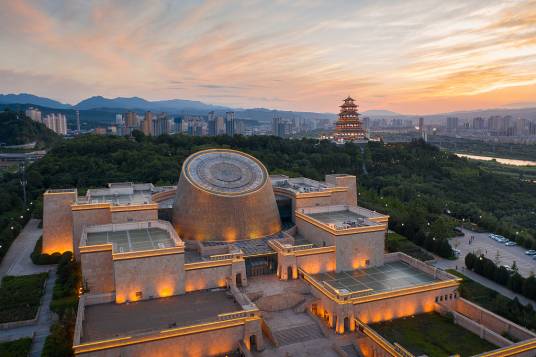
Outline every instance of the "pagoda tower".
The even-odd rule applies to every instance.
[[[334,135],[334,139],[338,141],[344,141],[365,140],[365,131],[359,118],[358,107],[355,103],[354,99],[348,96],[340,107],[339,117],[336,123],[336,129]]]

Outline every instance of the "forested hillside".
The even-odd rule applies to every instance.
[[[30,167],[27,174],[30,199],[35,199],[47,188],[77,187],[81,189],[100,186],[116,181],[152,182],[158,186],[177,183],[180,166],[187,156],[198,150],[214,147],[227,147],[251,153],[263,162],[272,174],[276,173],[322,179],[326,173],[347,173],[357,175],[360,188],[359,204],[391,215],[390,228],[408,237],[418,244],[443,256],[451,254],[446,238],[455,234],[453,228],[462,218],[509,237],[528,247],[536,248],[536,185],[511,176],[498,175],[482,169],[477,163],[462,159],[420,141],[407,144],[387,145],[380,143],[368,143],[363,159],[359,146],[353,144],[337,145],[310,139],[291,140],[265,136],[253,137],[194,137],[179,135],[154,138],[135,132],[135,139],[117,137],[85,136],[62,142],[51,150],[47,156]],[[9,222],[16,221],[16,214],[22,207],[18,177],[8,174],[2,178],[0,189],[0,215],[3,230]],[[369,174],[361,172],[364,159]]]
[[[0,143],[7,145],[18,145],[36,142],[40,147],[48,146],[60,140],[60,137],[55,133],[44,125],[33,121],[20,112],[8,111],[0,112]]]

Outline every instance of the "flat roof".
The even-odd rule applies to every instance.
[[[150,228],[145,228],[115,231],[93,232],[87,232],[86,246],[113,243],[113,253],[120,253],[168,248],[175,247],[175,242],[166,230],[159,228],[152,227]]]
[[[162,330],[206,322],[215,321],[218,314],[234,312],[242,310],[241,306],[235,302],[234,298],[225,291],[202,291],[164,298],[122,304],[110,303],[86,306],[84,314],[83,331],[81,341],[83,343],[116,338],[138,333]]]
[[[368,221],[366,216],[354,212],[347,209],[340,209],[340,210],[317,212],[315,213],[304,213],[308,216],[325,224],[332,224],[336,226],[361,227],[359,226],[370,226],[373,222]]]
[[[273,187],[281,188],[289,190],[296,193],[300,193],[315,192],[323,191],[333,186],[332,185],[319,181],[303,177],[294,178],[290,178],[283,176],[275,176],[271,176],[271,178]]]
[[[357,269],[353,271],[334,273],[336,272],[322,273],[312,275],[313,279],[320,283],[325,282],[334,288],[339,290],[346,289],[349,293],[363,291],[363,295],[368,295],[422,285],[440,281],[433,276],[419,270],[402,261],[388,262],[381,266],[362,269]]]

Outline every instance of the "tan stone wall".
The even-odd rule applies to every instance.
[[[244,339],[245,330],[244,325],[194,334],[130,345],[128,346],[81,354],[81,356],[102,357],[115,357],[120,356],[139,357],[154,356],[163,357],[167,356],[186,357],[200,357],[221,355],[234,350],[238,347],[239,342]]]
[[[112,256],[112,250],[94,252],[81,254],[81,266],[84,288],[89,290],[91,294],[111,293],[115,290],[114,275]]]
[[[350,175],[325,175],[325,181],[338,187],[347,187],[348,191],[344,193],[343,197],[337,195],[336,199],[340,199],[344,200],[344,203],[332,203],[335,204],[347,204],[353,206],[357,206],[357,180],[356,176]]]
[[[425,292],[418,293],[404,296],[370,302],[357,305],[354,305],[353,312],[358,319],[367,324],[390,320],[422,313],[431,312],[437,310],[436,297],[448,295],[449,299],[441,303],[445,305],[451,305],[455,303],[454,294],[456,291],[456,287],[451,287]],[[451,294],[453,298],[450,299]]]
[[[325,273],[323,272],[335,271],[336,267],[336,253],[325,253],[323,254],[316,254],[312,255],[300,256],[296,257],[298,267],[305,271],[306,273],[310,274]]]
[[[535,338],[536,334],[514,323],[503,318],[468,301],[462,298],[456,300],[454,307],[453,305],[455,311],[461,314],[499,334],[507,333],[521,340],[525,340],[531,338]]]
[[[297,217],[296,220],[296,225],[299,233],[308,240],[320,246],[326,245],[336,247],[336,271],[343,271],[353,270],[359,268],[382,265],[384,262],[385,238],[385,231],[363,233],[348,235],[335,236],[328,232]],[[368,265],[365,264],[368,259]]]
[[[375,266],[379,266],[384,264],[385,239],[385,231],[371,232],[342,236],[338,236],[335,240],[336,244],[337,266],[337,271],[346,271]]]
[[[72,210],[73,229],[72,236],[73,237],[74,251],[76,259],[80,258],[79,250],[79,246],[82,233],[85,226],[105,224],[111,223],[111,214],[108,208],[100,208],[96,209]]]
[[[309,223],[298,217],[296,217],[295,221],[297,228],[298,233],[304,237],[312,243],[316,244],[319,246],[335,246],[335,238],[332,234]]]
[[[134,222],[158,220],[158,209],[151,209],[149,210],[122,211],[115,211],[111,213],[111,217],[112,221],[111,223],[119,223]]]
[[[184,253],[172,254],[131,259],[117,260],[113,262],[116,297],[116,302],[121,303],[127,301],[134,301],[142,299],[148,299],[152,297],[165,297],[184,293],[184,284],[185,280],[184,267]],[[142,297],[136,295],[137,292],[142,292]]]
[[[202,269],[188,270],[185,273],[185,291],[188,292],[226,286],[226,278],[232,278],[232,265],[227,265],[225,266],[215,267]],[[245,277],[245,273],[242,278],[243,280]]]
[[[71,192],[57,193],[45,193],[43,199],[43,253],[51,254],[57,252],[73,251],[73,223],[71,211],[71,205],[76,199],[76,191]]]

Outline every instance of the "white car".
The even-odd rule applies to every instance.
[[[528,250],[524,253],[527,255],[532,255],[530,256],[535,255],[536,255],[536,250],[530,249],[532,250]]]
[[[516,246],[517,244],[516,242],[512,241],[507,241],[505,244],[505,246]]]

